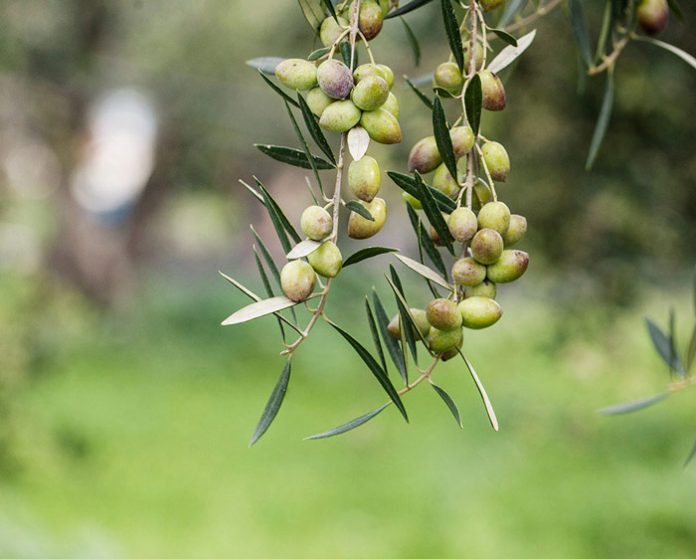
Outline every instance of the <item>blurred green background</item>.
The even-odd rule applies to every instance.
[[[290,390],[275,424],[251,451],[246,444],[283,364],[272,318],[225,330],[218,323],[246,301],[216,274],[219,268],[261,291],[253,272],[251,221],[270,242],[273,233],[261,208],[236,181],[259,175],[295,222],[306,203],[303,174],[264,158],[251,143],[295,143],[283,105],[243,61],[261,55],[306,56],[315,46],[295,1],[262,5],[234,0],[4,0],[0,10],[0,559],[266,557],[361,559],[454,557],[689,558],[696,556],[696,468],[681,470],[696,435],[693,418],[696,395],[688,391],[643,413],[610,419],[597,415],[597,408],[662,391],[670,377],[651,347],[641,319],[648,313],[664,326],[669,306],[677,308],[681,347],[694,320],[690,286],[696,236],[695,71],[651,44],[630,45],[617,68],[617,99],[609,133],[593,172],[583,171],[586,154],[601,99],[603,77],[578,85],[576,55],[564,7],[537,24],[537,41],[505,77],[509,107],[501,114],[483,116],[487,135],[505,143],[513,159],[512,177],[499,191],[512,210],[529,218],[532,265],[524,280],[500,292],[506,316],[494,329],[466,334],[466,349],[486,384],[502,425],[499,434],[491,431],[474,387],[459,361],[447,362],[436,378],[459,402],[465,429],[460,431],[432,390],[425,387],[408,394],[409,426],[392,410],[342,438],[303,443],[302,437],[336,425],[382,404],[382,392],[351,349],[323,326],[297,355]],[[406,17],[422,41],[423,63],[416,69],[400,23],[392,21],[374,42],[375,55],[400,75],[419,76],[447,56],[436,4]],[[374,285],[388,299],[382,275],[389,257],[347,269],[335,284],[344,295],[331,302],[329,313],[366,343],[360,298]],[[402,103],[403,145],[371,150],[388,168],[402,170],[410,146],[429,131],[429,115],[401,82],[394,88]],[[383,189],[391,210],[388,225],[375,242],[415,254],[397,189],[386,180]],[[663,39],[696,53],[696,9],[683,1],[686,23],[673,21]],[[427,303],[426,290],[404,269],[407,291],[414,303]],[[597,29],[603,1],[583,1],[592,29]]]

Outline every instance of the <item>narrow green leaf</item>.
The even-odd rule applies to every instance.
[[[676,365],[675,372],[682,377],[684,377],[686,372],[677,354],[676,343],[676,320],[674,308],[670,308],[669,317],[669,336],[668,340],[669,344],[669,362]],[[680,364],[681,366],[681,370],[677,369]]]
[[[440,254],[415,211],[407,202],[407,212],[413,228],[418,240],[419,246],[427,253],[430,260],[444,278],[447,279],[447,270]]]
[[[374,221],[374,218],[367,208],[358,202],[354,200],[349,200],[351,201],[346,202],[346,208],[353,212],[370,221]]]
[[[696,323],[693,329],[687,351],[686,358],[686,370],[691,371],[693,365],[696,358]]]
[[[684,464],[683,467],[686,468],[690,463],[696,455],[696,443],[695,443],[686,459]]]
[[[274,76],[276,68],[279,63],[283,62],[286,59],[282,57],[258,57],[246,61],[247,65],[254,68],[258,70],[263,74]]]
[[[331,148],[325,136],[319,126],[314,115],[311,111],[304,98],[298,93],[298,100],[306,127],[313,139],[321,150],[328,158],[331,163],[335,165],[336,163],[335,157]]]
[[[330,430],[317,434],[306,437],[305,440],[314,440],[327,438],[345,433],[358,427],[366,423],[383,411],[387,407],[391,404],[391,402],[387,402],[375,410]]]
[[[417,9],[427,4],[433,0],[413,0],[407,3],[395,10],[389,13],[385,17],[385,19],[393,18],[408,13]]]
[[[464,53],[462,44],[462,40],[459,28],[459,23],[450,0],[441,0],[442,16],[451,51],[460,70],[464,71]]]
[[[371,354],[352,336],[334,323],[330,323],[333,328],[346,339],[370,370],[389,397],[399,410],[406,421],[408,422],[408,416],[405,408],[398,393],[387,376],[386,372],[383,370]]]
[[[419,90],[409,78],[405,78],[406,82],[411,89],[417,96],[425,105],[428,109],[432,111],[433,107],[433,103],[424,93]]]
[[[517,40],[517,48],[510,45],[506,46],[488,65],[488,69],[492,72],[497,74],[513,62],[531,45],[536,35],[536,30],[533,30]]]
[[[284,400],[288,388],[291,372],[291,363],[289,359],[285,365],[277,382],[269,398],[249,444],[249,446],[253,446],[266,432],[275,418]]]
[[[420,190],[418,186],[419,180],[412,176],[394,171],[388,171],[387,175],[393,180],[396,185],[409,194],[420,200]],[[449,214],[456,209],[456,202],[435,188],[426,185],[428,191],[433,197],[437,206],[441,211]]]
[[[307,60],[312,61],[318,60],[331,51],[331,47],[323,47],[313,51],[308,55]]]
[[[276,296],[253,303],[240,309],[225,319],[222,323],[223,326],[239,324],[270,314],[274,314],[279,311],[290,308],[298,303],[284,296]]]
[[[285,231],[297,243],[302,240],[283,212],[280,207],[270,194],[263,184],[260,182],[258,178],[254,177],[256,182],[260,189],[263,197],[265,205],[278,236],[285,251],[285,253],[289,252],[291,248],[286,236],[281,232]]]
[[[255,198],[263,204],[265,205],[263,197],[259,192],[250,185],[243,180],[239,178],[239,183],[243,185]]]
[[[453,239],[446,223],[437,205],[433,196],[421,179],[419,174],[416,172],[417,185],[419,189],[420,199],[425,213],[429,221],[451,254],[454,254],[452,243]]]
[[[465,105],[467,118],[475,136],[478,136],[480,125],[483,99],[482,92],[481,81],[479,75],[477,74],[470,80],[465,93]]]
[[[489,28],[489,31],[491,31],[502,40],[506,43],[516,48],[518,45],[517,39],[514,36],[502,29],[494,28]]]
[[[432,269],[414,260],[399,254],[395,254],[395,257],[410,269],[428,280],[433,282],[451,291],[452,290],[452,286]]]
[[[307,157],[303,151],[288,147],[264,144],[254,144],[255,147],[272,158],[287,164],[307,169],[311,169],[311,165]],[[318,169],[326,170],[335,168],[333,164],[313,154],[314,162]]]
[[[350,43],[346,42],[341,42],[339,46],[340,51],[345,65],[354,70],[358,65],[358,55],[357,50],[351,51]],[[351,65],[351,57],[352,59],[352,68]]]
[[[274,91],[283,98],[283,99],[297,107],[298,106],[295,100],[293,99],[283,91],[272,81],[261,72],[258,73],[261,77],[269,86]]]
[[[270,194],[264,189],[262,193],[264,197],[264,203],[274,229],[281,245],[286,253],[291,250],[291,246],[287,236],[286,230],[275,209],[274,205],[270,203]],[[263,247],[266,253],[267,249],[257,234],[258,241]],[[269,266],[272,261],[269,257]],[[275,263],[272,268],[274,270]],[[279,273],[277,278],[279,281]],[[251,231],[254,231],[253,226]]]
[[[628,413],[646,408],[655,404],[667,398],[672,393],[668,392],[664,392],[644,399],[616,405],[604,408],[598,411],[604,415],[615,415]]]
[[[256,246],[254,246],[253,249],[255,261],[256,265],[268,298],[276,296],[272,288],[264,267],[259,256]],[[282,321],[276,313],[277,320],[283,341],[286,342],[286,336]]]
[[[684,19],[684,15],[682,10],[677,0],[667,0],[669,8],[674,14],[678,20],[683,21]]]
[[[383,370],[388,374],[388,370],[383,349],[381,344],[377,327],[367,296],[365,298],[365,306],[368,322],[373,339],[374,344]]]
[[[369,258],[383,254],[393,252],[398,252],[398,249],[385,247],[366,247],[366,248],[359,250],[347,258],[343,263],[343,268],[362,261]]]
[[[421,56],[421,51],[419,43],[417,38],[415,34],[404,18],[400,18],[402,23],[414,57],[414,62],[416,66],[420,66]]]
[[[430,381],[430,384],[435,391],[440,397],[446,405],[456,421],[460,428],[463,428],[461,417],[459,410],[456,404],[450,395],[443,389]]]
[[[270,252],[266,244],[262,238],[253,226],[249,226],[261,250],[262,255],[266,263],[275,279],[277,283],[278,287],[280,287],[280,273],[278,268],[275,262],[272,257]]]
[[[690,54],[675,46],[650,37],[640,36],[636,36],[635,39],[644,42],[650,43],[668,51],[680,58],[696,70],[696,58]]]
[[[335,11],[335,9],[331,0],[322,0],[324,4],[333,18],[338,23],[337,15]]]
[[[463,353],[459,349],[459,353],[463,359],[475,383],[477,389],[483,402],[490,422],[492,427],[495,431],[499,431],[498,421],[492,404],[485,389],[472,364]]]
[[[614,0],[606,0],[600,33],[595,51],[594,59],[595,63],[600,62],[602,58],[606,53],[606,46],[613,30],[613,9],[615,2]]]
[[[417,328],[405,298],[403,287],[394,267],[390,264],[389,268],[392,279],[387,278],[390,286],[394,292],[400,317],[401,333],[402,339],[407,343],[413,357],[414,362],[417,364],[417,351],[416,340],[414,336],[414,332]],[[404,384],[408,384],[408,371],[406,368],[406,376],[404,379]],[[421,332],[418,332],[419,337]]]
[[[444,162],[452,177],[456,180],[458,176],[457,167],[448,125],[447,124],[443,107],[439,97],[436,97],[433,104],[432,122],[434,135],[436,140],[437,146]]]
[[[317,33],[321,24],[325,17],[325,13],[322,0],[298,0],[300,6],[306,20],[315,33]]]
[[[611,115],[614,97],[614,78],[612,70],[607,72],[605,91],[602,104],[593,135],[586,163],[586,170],[590,171],[595,161],[607,130]]]
[[[324,191],[323,184],[315,161],[310,151],[310,149],[298,124],[287,100],[285,103],[286,109],[292,124],[294,130],[303,149],[305,157],[309,163],[320,191],[323,195]],[[303,98],[298,94],[299,99]]]
[[[664,333],[652,320],[646,318],[646,325],[650,336],[654,346],[659,355],[668,366],[670,370],[684,376],[685,371],[684,367],[680,359],[674,350],[669,336]]]
[[[376,317],[379,327],[382,340],[387,349],[391,359],[400,375],[402,379],[407,379],[407,374],[405,357],[398,343],[390,334],[388,330],[389,318],[377,293],[373,290],[373,302]]]
[[[589,38],[582,8],[581,0],[569,0],[569,9],[572,27],[576,43],[584,61],[587,67],[592,66],[592,57]]]

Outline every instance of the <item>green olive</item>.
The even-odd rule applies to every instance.
[[[309,254],[307,258],[314,271],[320,275],[327,278],[332,278],[339,274],[342,267],[342,255],[336,244],[330,241],[325,241],[321,246]]]
[[[376,197],[369,203],[361,201],[359,203],[363,205],[370,213],[375,221],[371,221],[352,211],[348,221],[348,236],[355,239],[363,239],[371,237],[379,232],[386,222],[387,211],[386,202],[381,198]]]
[[[493,298],[474,296],[465,299],[459,303],[458,308],[462,318],[462,323],[465,328],[478,329],[485,328],[492,325],[500,319],[503,313],[502,308]]]
[[[516,280],[524,274],[527,269],[529,261],[529,256],[526,252],[517,250],[504,250],[498,260],[494,264],[487,266],[487,276],[489,280],[498,283],[508,283]]]
[[[303,91],[311,89],[317,85],[317,67],[311,62],[301,59],[286,59],[278,64],[275,70],[275,75],[282,84],[291,89]]]
[[[471,242],[471,252],[474,259],[481,264],[487,265],[492,264],[498,260],[503,252],[504,246],[502,236],[496,231],[492,229],[480,229],[474,236]]]
[[[280,277],[281,287],[286,296],[290,299],[297,302],[303,301],[309,297],[314,289],[316,281],[316,274],[311,265],[303,260],[294,260],[286,264],[281,271]]]
[[[301,216],[301,228],[304,234],[310,239],[315,241],[319,241],[324,239],[331,233],[333,225],[333,220],[331,214],[323,208],[317,205],[306,207]]]
[[[379,191],[381,182],[381,174],[378,162],[373,157],[365,155],[359,160],[351,162],[348,169],[348,180],[349,186],[353,194],[358,198],[367,202],[372,201]]]

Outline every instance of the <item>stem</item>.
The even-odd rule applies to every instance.
[[[504,28],[507,33],[523,28],[551,12],[563,2],[563,0],[552,0],[547,3],[539,6],[535,12],[527,16]],[[494,39],[497,37],[494,33],[490,33],[487,39]]]
[[[586,73],[590,76],[595,76],[613,67],[618,57],[631,39],[631,35],[626,35],[621,40],[614,44],[612,52],[605,56],[601,64],[590,67]]]

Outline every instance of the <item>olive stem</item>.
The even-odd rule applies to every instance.
[[[547,3],[539,6],[535,12],[527,16],[502,29],[509,33],[525,27],[544,16],[548,14],[561,4],[564,0],[552,0]],[[492,31],[487,38],[491,40],[498,38]]]
[[[486,162],[483,156],[482,149],[478,143],[476,145],[476,149],[479,154],[480,158],[479,158],[482,163],[488,182],[490,188],[493,196],[493,201],[497,203],[497,194],[495,189],[494,182],[491,176]]]
[[[611,53],[603,57],[603,61],[601,64],[590,67],[587,72],[588,76],[594,76],[611,69],[614,65],[618,57],[632,38],[630,35],[626,35],[621,40],[614,44],[614,47]]]

